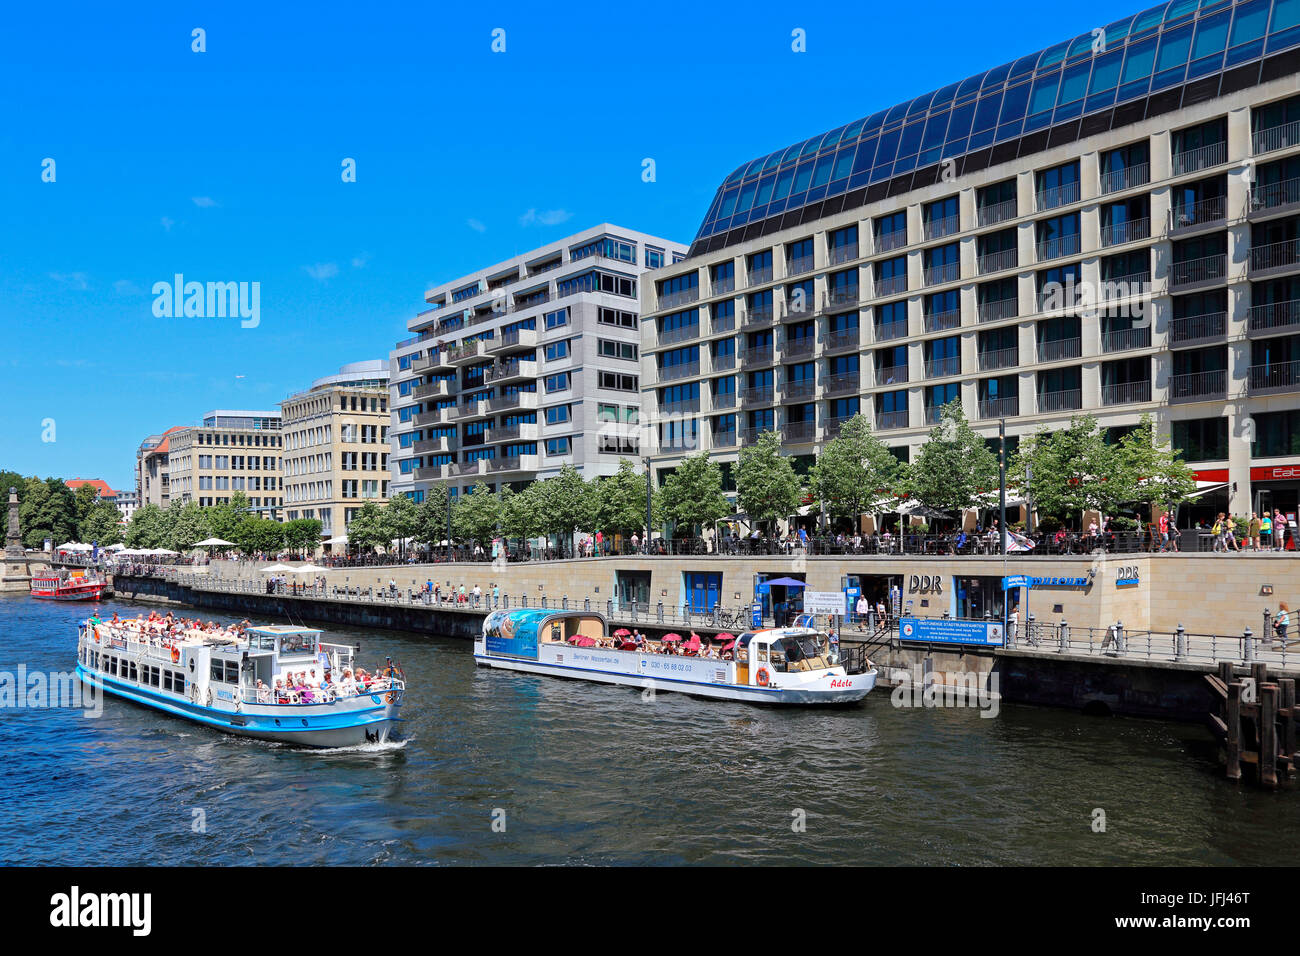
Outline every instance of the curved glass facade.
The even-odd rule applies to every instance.
[[[1235,68],[1300,45],[1300,0],[1175,0],[1067,41],[749,162],[736,169],[718,188],[695,242],[854,190],[1065,123]]]

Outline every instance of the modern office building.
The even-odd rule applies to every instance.
[[[338,373],[316,380],[309,388],[281,402],[283,450],[283,517],[287,520],[320,519],[323,541],[344,534],[354,512],[368,501],[386,502],[390,483],[388,435],[390,421],[388,385],[391,365],[386,358],[347,364]]]
[[[283,453],[280,412],[276,410],[215,410],[204,414],[201,425],[173,428],[155,451],[155,457],[165,445],[168,471],[167,480],[170,499],[206,507],[229,502],[234,492],[241,491],[247,496],[250,508],[266,517],[279,520],[283,502],[281,459]]]
[[[861,411],[901,457],[922,443],[943,405],[957,398],[979,432],[991,438],[1004,418],[1011,440],[1091,412],[1117,437],[1148,412],[1199,472],[1210,500],[1241,513],[1270,504],[1295,512],[1300,482],[1300,1],[1295,0],[1174,0],[740,165],[718,187],[686,260],[648,275],[642,289],[644,405],[657,419],[656,467],[662,471],[698,447],[729,463],[758,432],[777,429],[789,453],[807,464],[847,418]]]
[[[681,244],[609,224],[602,224],[431,289],[425,297],[430,307],[407,323],[413,335],[391,352],[391,380],[393,491],[421,500],[432,481],[447,481],[455,494],[482,482],[494,489],[503,484],[518,487],[572,463],[587,477],[614,473],[621,457],[638,457],[639,410],[641,402],[638,286],[642,272],[678,261],[686,251]]]

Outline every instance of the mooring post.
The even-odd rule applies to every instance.
[[[1254,659],[1253,632],[1248,625],[1244,630],[1243,637],[1243,661],[1248,664],[1253,663]]]
[[[1296,724],[1294,711],[1296,704],[1296,697],[1295,680],[1290,678],[1282,678],[1277,681],[1279,688],[1279,718],[1282,730],[1281,735],[1281,752],[1294,763],[1296,748]]]
[[[1187,655],[1187,643],[1185,630],[1183,625],[1180,621],[1176,628],[1175,637],[1175,661],[1182,661],[1186,659]]]
[[[1241,776],[1240,760],[1241,716],[1241,693],[1244,685],[1238,681],[1228,684],[1228,695],[1226,703],[1226,755],[1227,759],[1226,772],[1227,778],[1231,780],[1239,780]]]
[[[1059,625],[1059,649],[1062,654],[1068,652],[1069,646],[1069,626],[1066,620],[1062,619]]]
[[[1264,786],[1277,787],[1277,717],[1279,690],[1278,685],[1270,682],[1262,684],[1258,690],[1260,712],[1259,733],[1259,759],[1260,781]]]
[[[1233,670],[1234,666],[1232,662],[1228,661],[1218,661],[1219,671],[1219,677],[1225,687],[1232,684],[1234,679]]]

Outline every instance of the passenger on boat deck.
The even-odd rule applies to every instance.
[[[259,678],[256,682],[256,701],[259,703],[270,703],[270,688]]]
[[[338,692],[340,696],[353,696],[356,692],[356,684],[352,676],[350,669],[345,668],[342,673],[342,677],[338,686]]]

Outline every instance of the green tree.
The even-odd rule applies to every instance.
[[[49,538],[54,546],[64,543],[75,537],[77,530],[77,502],[74,494],[61,479],[51,478],[43,480],[33,477],[26,480],[24,494],[19,513],[21,533],[25,547],[38,548],[43,546],[44,539]]]
[[[196,543],[211,536],[207,516],[204,509],[193,501],[183,504],[178,500],[173,502],[167,510],[171,518],[170,541],[164,546],[183,553],[193,548]]]
[[[123,532],[121,522],[121,513],[115,505],[109,502],[99,501],[90,510],[83,521],[79,535],[84,542],[95,544],[102,548],[119,543],[123,540]]]
[[[319,545],[322,525],[320,520],[312,518],[301,518],[285,522],[283,526],[284,546],[297,554],[312,554]]]
[[[1195,472],[1171,447],[1169,442],[1158,438],[1149,414],[1144,414],[1135,428],[1121,439],[1114,455],[1125,500],[1146,507],[1150,516],[1150,506],[1157,505],[1171,508],[1188,500],[1197,489]]]
[[[99,497],[99,491],[95,486],[88,484],[79,485],[74,491],[75,511],[75,519],[78,532],[87,516]]]
[[[1090,415],[1074,416],[1068,427],[1052,430],[1042,427],[1033,435],[1022,439],[1009,469],[1009,481],[1015,482],[1030,495],[1041,520],[1064,523],[1071,518],[1081,518],[1084,511],[1089,509],[1111,514],[1125,495],[1124,480],[1117,474],[1115,447],[1107,444],[1096,420]],[[1031,471],[1027,481],[1026,468]]]
[[[706,450],[684,459],[676,469],[665,478],[654,499],[655,515],[658,521],[671,521],[681,527],[689,528],[693,534],[698,534],[700,528],[732,513],[733,509],[722,490],[722,471],[717,462],[711,460]]]
[[[959,400],[954,400],[942,407],[939,421],[932,429],[916,457],[905,470],[903,484],[908,493],[930,507],[956,512],[977,506],[982,495],[999,486],[999,462],[982,439],[969,425]]]
[[[810,471],[810,492],[821,502],[826,513],[834,517],[856,517],[874,503],[894,493],[899,481],[899,461],[871,431],[870,421],[859,413],[842,424],[839,435],[826,444]]]
[[[500,503],[496,494],[489,489],[485,483],[480,482],[468,493],[461,494],[456,500],[452,512],[453,534],[462,541],[482,543],[487,542],[494,536],[500,517]]]
[[[400,494],[391,498],[381,512],[381,522],[386,531],[388,542],[396,540],[400,549],[404,552],[405,546],[405,539],[414,536],[419,526],[418,509],[410,497]]]
[[[638,473],[633,462],[621,458],[617,472],[613,475],[600,478],[595,481],[595,523],[597,528],[608,534],[630,535],[643,530],[646,522],[646,506],[647,482],[644,474]]]
[[[388,539],[380,509],[376,502],[372,500],[366,502],[353,516],[347,527],[349,545],[362,549],[370,548],[387,543]]]
[[[238,526],[250,507],[249,499],[243,491],[235,491],[229,501],[216,504],[206,509],[207,515],[208,529],[211,536],[234,542]]]
[[[775,431],[761,432],[754,442],[741,450],[736,470],[737,500],[740,507],[753,521],[772,521],[786,518],[796,513],[802,498],[802,485],[789,459],[780,454],[780,441]]]
[[[246,514],[239,522],[232,540],[246,553],[262,552],[275,553],[284,546],[284,526],[279,522],[253,514]]]
[[[163,547],[165,543],[170,542],[170,520],[166,512],[156,504],[148,503],[137,509],[133,514],[124,536],[124,541],[130,549],[145,549]]]
[[[572,465],[565,465],[557,475],[546,480],[532,483],[528,490],[530,502],[535,511],[535,519],[539,533],[554,536],[561,547],[570,540],[574,529],[591,529],[595,519],[595,497],[589,485]]]
[[[417,507],[415,530],[414,534],[419,541],[427,545],[432,546],[447,538],[448,488],[445,484],[439,483],[428,487],[425,498]]]
[[[521,492],[516,492],[508,487],[502,490],[500,504],[502,533],[508,538],[523,539],[535,537],[542,532],[536,518],[533,498],[529,494],[530,485]]]

